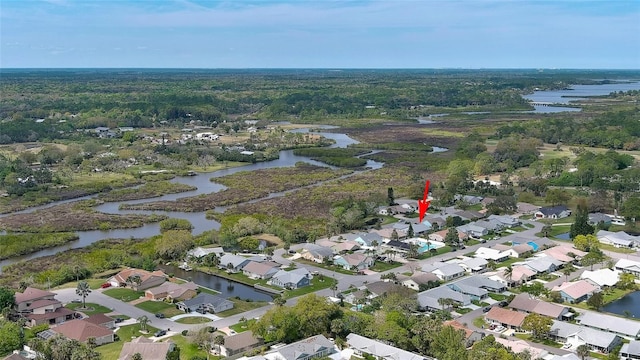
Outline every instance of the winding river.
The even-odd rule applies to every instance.
[[[198,174],[194,176],[176,177],[170,181],[196,186],[197,190],[175,194],[170,194],[158,197],[122,202],[108,202],[95,207],[95,210],[106,213],[119,214],[161,214],[190,221],[194,227],[193,234],[199,234],[210,229],[219,229],[220,225],[217,221],[206,219],[206,212],[183,212],[124,210],[118,209],[122,203],[142,203],[156,201],[171,201],[179,198],[195,196],[220,191],[227,188],[223,185],[210,180],[243,171],[250,171],[273,168],[294,166],[298,162],[303,162],[319,166],[332,167],[304,156],[293,155],[293,150],[284,150],[279,152],[279,158],[275,160]],[[78,231],[79,240],[61,246],[45,249],[26,255],[0,261],[0,272],[2,267],[20,261],[55,254],[69,249],[85,247],[100,240],[112,238],[142,238],[154,236],[160,233],[159,223],[151,223],[137,228],[108,230]],[[359,142],[344,133],[312,132],[335,141],[331,147],[343,148]],[[55,202],[13,213],[27,213],[69,202],[90,199],[98,195],[92,195],[79,198]],[[368,160],[365,169],[356,171],[357,173],[371,169],[380,169],[384,163]],[[267,198],[282,196],[297,189],[268,194]],[[309,132],[308,128],[294,130],[294,132]],[[322,126],[321,129],[330,129],[335,128],[330,126]],[[222,207],[214,209],[221,212],[227,208]],[[322,183],[317,183],[310,186],[315,186]],[[257,199],[249,202],[254,202],[262,199]],[[7,216],[12,214],[3,214]]]

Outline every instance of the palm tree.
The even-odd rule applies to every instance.
[[[286,304],[286,300],[284,297],[280,296],[275,296],[273,300],[273,303],[277,306],[282,306]]]
[[[134,284],[137,288],[142,282],[142,280],[140,276],[138,275],[132,275],[128,277],[127,276],[126,283],[132,288],[134,288]]]
[[[338,290],[337,282],[334,280],[333,286],[332,284],[330,288],[333,292],[333,297],[337,296],[336,295],[336,291]]]
[[[145,332],[147,331],[147,324],[151,322],[147,316],[146,315],[142,315],[144,316],[141,316],[136,319],[140,324],[140,329]]]
[[[89,284],[85,281],[80,281],[77,286],[76,293],[77,295],[82,297],[83,305],[83,309],[86,309],[86,301],[85,303],[86,298],[91,292],[91,290]]]
[[[509,265],[504,271],[504,275],[509,284],[510,284],[512,279],[513,273],[513,269],[511,265]]]
[[[572,265],[568,264],[563,268],[562,272],[565,276],[565,282],[568,282],[568,276],[575,270]]]
[[[583,360],[589,355],[589,349],[587,345],[584,344],[579,346],[576,349],[576,354]]]
[[[137,352],[133,354],[131,358],[133,360],[143,360],[141,353]]]
[[[246,317],[242,316],[239,320],[239,322],[243,324],[242,327],[244,328],[248,327],[247,326],[248,321]]]

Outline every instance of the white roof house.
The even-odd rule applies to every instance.
[[[501,250],[484,247],[479,247],[476,251],[474,256],[480,258],[487,260],[491,260],[495,262],[505,261],[510,255],[508,251],[501,251]]]
[[[603,350],[610,351],[622,341],[621,337],[615,334],[606,332],[591,328],[560,321],[554,320],[550,332],[550,334],[564,342],[572,344],[573,348],[583,344],[589,346],[590,348],[602,351]]]
[[[622,273],[618,270],[613,270],[606,268],[593,271],[586,270],[581,274],[580,278],[588,281],[600,287],[612,287],[618,282],[620,273]]]
[[[199,258],[203,257],[212,253],[219,254],[223,254],[224,252],[223,248],[221,247],[197,247],[193,249],[192,249],[187,252],[187,255],[191,257]]]
[[[632,260],[626,259],[620,259],[615,265],[615,269],[625,272],[631,273],[635,275],[636,277],[640,277],[640,262]]]
[[[634,339],[640,338],[640,322],[633,320],[618,317],[589,311],[578,317],[577,320],[581,325],[600,330],[620,335]]]
[[[428,357],[397,348],[379,341],[368,338],[352,333],[346,336],[348,346],[353,349],[357,355],[361,355],[365,354],[372,355],[377,359],[383,360],[416,360],[433,359]]]
[[[438,299],[451,299],[463,306],[471,304],[471,298],[470,296],[453,290],[446,286],[441,286],[424,291],[418,294],[418,303],[421,308],[427,310],[437,310],[442,309],[443,305],[438,302]]]
[[[620,355],[621,359],[640,359],[640,341],[632,340],[628,343],[624,343],[620,351]]]
[[[613,232],[603,230],[597,232],[596,236],[599,242],[612,245],[618,247],[635,247],[640,245],[640,236],[634,236],[630,235],[623,231]]]

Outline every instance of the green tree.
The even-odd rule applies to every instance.
[[[0,357],[10,353],[14,350],[20,349],[22,346],[24,341],[22,329],[17,323],[13,322],[0,318]]]
[[[600,250],[596,248],[591,248],[589,252],[581,259],[581,262],[583,266],[589,266],[592,271],[593,269],[593,265],[603,262],[607,261],[607,256]]]
[[[552,229],[552,225],[547,223],[542,227],[541,232],[541,234],[545,237],[546,237],[550,236]]]
[[[588,208],[585,199],[580,199],[577,204],[575,215],[575,220],[570,229],[570,237],[574,238],[579,235],[588,235],[593,234],[595,228],[589,224],[588,220]]]
[[[392,187],[388,187],[387,192],[387,202],[389,206],[391,206],[395,205],[395,202],[394,191]]]
[[[640,197],[636,196],[629,198],[623,202],[620,210],[620,214],[629,220],[634,219],[640,219]]]
[[[450,326],[444,326],[434,335],[430,350],[431,354],[440,360],[454,360],[465,359],[467,355],[465,344],[466,342],[464,333],[462,330],[456,329]]]
[[[260,243],[258,239],[254,237],[250,236],[248,236],[243,238],[238,241],[238,244],[242,249],[247,250],[253,250],[257,249]]]
[[[170,218],[163,220],[159,222],[161,233],[172,230],[181,230],[191,232],[193,228],[191,222],[185,219]]]
[[[151,322],[149,318],[145,315],[143,315],[135,319],[139,322],[140,326],[140,329],[143,331],[147,331],[147,324]]]
[[[283,306],[286,304],[286,300],[283,296],[279,295],[274,297],[273,302],[276,306]]]
[[[587,305],[593,308],[597,311],[599,311],[602,306],[604,305],[604,298],[601,292],[595,292],[587,301]]]
[[[618,283],[616,285],[618,288],[623,289],[634,289],[636,288],[635,277],[633,274],[624,272],[620,274]]]
[[[522,325],[522,329],[526,330],[531,332],[534,339],[541,340],[545,338],[549,332],[553,323],[552,319],[546,316],[541,315],[532,313],[526,316],[524,320]]]
[[[14,309],[15,305],[15,299],[14,292],[5,287],[0,287],[0,311],[6,308]]]
[[[448,230],[446,235],[444,241],[447,245],[453,246],[457,246],[459,242],[459,238],[457,229],[451,226]]]
[[[549,297],[552,302],[558,303],[562,303],[563,301],[561,294],[557,291],[552,291],[551,293],[550,291]]]
[[[558,189],[554,188],[548,190],[545,197],[545,201],[553,206],[565,204],[571,199],[571,195],[567,191],[563,189]]]
[[[83,307],[84,308],[86,308],[86,298],[91,292],[90,286],[89,286],[88,282],[84,281],[80,281],[77,285],[76,292],[77,295],[82,297]]]
[[[161,257],[165,259],[177,259],[183,257],[190,248],[194,246],[193,238],[190,232],[185,230],[168,230],[162,234],[161,238],[156,241],[156,253]]]
[[[408,231],[407,229],[407,234],[408,238],[413,238],[414,236],[414,230],[412,224],[409,224]]]
[[[585,360],[590,353],[589,348],[587,345],[583,344],[581,345],[579,345],[576,349],[576,354],[583,360]]]
[[[141,353],[137,352],[132,355],[131,360],[143,360]]]
[[[535,297],[539,297],[541,294],[545,292],[545,289],[543,284],[537,281],[533,281],[528,284],[525,284],[520,287],[521,291],[528,293]]]
[[[578,250],[585,251],[589,252],[592,248],[595,249],[599,247],[599,241],[594,235],[590,234],[585,235],[581,234],[573,238],[574,245]]]

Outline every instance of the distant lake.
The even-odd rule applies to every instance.
[[[621,315],[625,315],[625,311],[630,312],[632,318],[640,319],[640,291],[636,291],[626,295],[620,299],[606,305],[603,308],[604,311]]]

